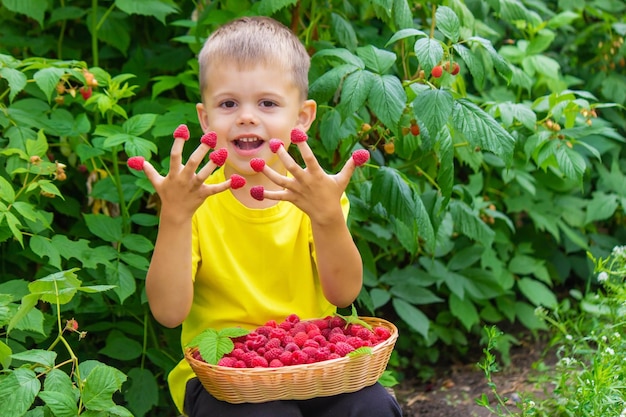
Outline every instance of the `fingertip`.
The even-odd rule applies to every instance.
[[[143,171],[144,166],[145,162],[145,158],[142,156],[134,156],[127,159],[127,166],[132,169],[138,171]]]

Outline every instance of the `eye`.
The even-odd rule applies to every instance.
[[[260,102],[260,106],[263,107],[274,107],[278,105],[274,102],[270,100],[264,100]]]
[[[236,104],[234,101],[230,100],[227,100],[220,103],[220,107],[227,108],[232,108],[236,106]]]

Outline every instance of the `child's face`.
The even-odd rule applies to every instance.
[[[204,131],[215,131],[218,139],[216,148],[225,147],[228,151],[228,157],[225,167],[225,174],[229,175],[235,172],[245,176],[259,175],[250,168],[249,161],[253,158],[263,158],[269,166],[282,173],[285,171],[276,154],[272,153],[269,147],[269,140],[275,138],[282,140],[287,148],[290,144],[290,134],[292,129],[297,128],[307,131],[315,117],[316,109],[315,101],[303,100],[299,91],[287,73],[267,65],[244,68],[224,63],[209,66],[206,88],[203,94],[203,102],[197,105],[198,115]]]

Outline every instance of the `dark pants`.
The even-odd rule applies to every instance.
[[[185,398],[185,411],[189,417],[402,417],[402,411],[396,399],[381,385],[377,383],[353,393],[343,394],[327,397],[321,397],[308,400],[292,400],[274,401],[263,403],[254,403],[232,404],[218,400],[209,394],[196,377],[187,382]]]

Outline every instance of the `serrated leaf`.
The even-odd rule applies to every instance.
[[[436,25],[443,35],[447,38],[453,42],[457,42],[460,36],[460,22],[455,12],[451,8],[444,6],[437,7],[435,18],[436,18]]]
[[[409,186],[406,181],[396,169],[388,167],[382,166],[375,175],[372,181],[372,186],[371,197],[373,205],[379,203],[384,207],[388,214],[396,217],[406,224],[411,224],[417,211],[412,190]]]
[[[12,355],[12,359],[18,360],[35,364],[39,364],[44,366],[50,368],[54,367],[57,354],[56,352],[39,349],[32,349],[17,353]]]
[[[358,41],[357,36],[352,25],[345,19],[340,15],[336,13],[332,12],[331,15],[331,29],[340,45],[345,46],[348,50],[353,51],[357,48]]]
[[[458,130],[463,132],[471,144],[479,146],[483,149],[490,151],[504,160],[509,166],[512,162],[513,152],[515,144],[515,140],[495,119],[473,103],[465,99],[460,99],[455,102],[452,114],[452,120],[454,127]]]
[[[122,385],[127,379],[126,375],[117,369],[101,363],[92,364],[96,361],[81,362],[81,375],[84,379],[82,398],[85,408],[92,411],[109,411],[115,408],[116,406],[112,399],[114,393],[121,390]],[[89,372],[85,375],[82,368],[86,366],[90,367]],[[127,415],[132,416],[129,412]]]
[[[382,49],[377,48],[373,45],[366,45],[368,46],[361,47],[357,49],[357,55],[362,59],[366,66],[366,68],[369,68],[377,74],[383,74],[393,66],[397,58],[395,53]]]
[[[614,215],[619,206],[619,200],[615,194],[609,194],[599,191],[597,191],[592,194],[592,198],[589,202],[586,209],[585,224],[590,224],[596,221],[609,219]]]
[[[423,31],[412,28],[405,28],[395,32],[385,45],[385,47],[399,40],[414,36],[418,36],[427,37],[428,35]]]
[[[462,201],[452,200],[450,206],[450,212],[452,215],[454,222],[455,228],[463,234],[471,239],[481,243],[483,246],[488,247],[492,244],[495,234],[494,230],[487,226],[469,206]]]
[[[148,131],[154,124],[156,120],[156,114],[143,113],[132,117],[125,121],[122,126],[125,133],[134,136],[139,136]]]
[[[16,13],[22,14],[38,22],[43,29],[44,23],[44,16],[45,12],[48,8],[47,0],[2,0],[2,5],[7,8],[7,9]]]
[[[473,78],[475,82],[478,87],[482,87],[484,82],[484,75],[485,71],[484,66],[482,60],[479,59],[474,52],[463,45],[456,43],[453,46],[454,51],[459,55],[465,64]]]
[[[374,81],[374,76],[371,72],[364,70],[359,70],[350,74],[346,77],[341,90],[341,103],[338,107],[338,109],[345,118],[362,108],[368,97]]]
[[[56,87],[59,81],[66,71],[60,68],[51,67],[47,67],[49,68],[44,68],[36,72],[33,77],[37,85],[43,92],[49,102],[51,101],[53,93],[56,93]]]
[[[367,355],[371,355],[372,353],[372,348],[368,346],[364,346],[359,348],[358,348],[350,352],[345,356],[350,357],[357,357]]]
[[[508,82],[510,82],[513,71],[507,62],[493,47],[490,41],[486,39],[479,37],[472,37],[467,39],[469,42],[473,41],[478,42],[487,53],[491,59],[497,72]]]
[[[392,129],[396,127],[401,117],[405,107],[406,101],[406,93],[400,81],[396,76],[390,75],[374,75],[372,85],[368,99],[368,104],[371,109],[384,125]]]
[[[419,63],[427,74],[430,74],[433,67],[437,65],[442,61],[444,53],[442,45],[435,39],[427,37],[425,38],[421,38],[417,40],[414,46],[414,51],[419,62]]]
[[[416,117],[424,123],[431,137],[436,137],[436,136],[449,119],[453,109],[454,103],[454,99],[449,91],[440,89],[430,89],[423,91],[417,95],[413,102],[413,111]]]
[[[559,167],[567,179],[573,179],[578,182],[582,182],[583,175],[586,169],[586,163],[583,157],[577,152],[562,143],[562,146],[556,147],[554,154],[556,158]]]
[[[32,370],[24,368],[18,368],[11,372],[0,380],[0,409],[3,415],[10,416],[22,416],[32,405],[41,387],[40,381]]]
[[[115,0],[116,7],[128,14],[136,14],[154,17],[162,23],[165,24],[167,15],[178,13],[179,9],[173,4],[159,0]]]
[[[48,259],[48,264],[52,265],[58,269],[61,269],[61,257],[57,249],[52,245],[51,241],[39,235],[35,235],[30,238],[29,246],[34,253],[43,259]]]
[[[84,214],[85,223],[91,233],[107,242],[117,242],[121,241],[123,237],[122,226],[122,217],[112,217],[100,214]]]
[[[441,193],[444,198],[443,205],[447,205],[451,197],[454,184],[454,145],[448,128],[444,126],[444,128],[440,130],[436,142],[436,149],[439,160],[439,169],[437,173],[437,184],[439,185]]]
[[[25,74],[20,71],[13,68],[2,67],[0,70],[0,77],[8,82],[9,89],[10,91],[9,96],[10,102],[26,87],[28,80]]]
[[[31,294],[38,296],[41,300],[53,304],[58,303],[62,305],[68,303],[73,297],[81,283],[77,278],[75,272],[79,269],[75,268],[69,270],[57,272],[32,282],[28,286]]]
[[[126,265],[118,262],[106,268],[105,273],[108,284],[115,286],[114,291],[120,299],[120,303],[122,303],[129,297],[135,293],[136,289],[136,281],[133,274]]]
[[[129,361],[138,358],[142,353],[142,345],[138,342],[128,337],[123,333],[117,330],[111,330],[106,338],[105,346],[101,349],[98,352],[108,357],[124,361]]]
[[[129,383],[124,391],[124,397],[129,407],[135,416],[145,416],[154,407],[159,404],[160,389],[155,376],[149,369],[132,368],[128,373]]]
[[[66,393],[51,391],[43,391],[39,393],[39,397],[43,400],[46,405],[52,412],[55,417],[74,417],[78,415],[78,406],[75,397]]]

